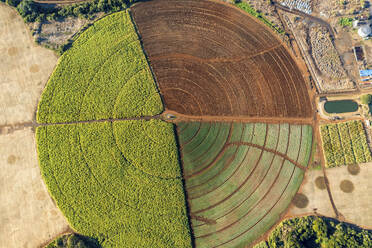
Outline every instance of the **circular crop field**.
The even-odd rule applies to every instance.
[[[204,1],[186,0],[174,1],[161,0],[139,3],[133,7],[133,17],[139,30],[144,46],[163,95],[166,109],[187,115],[232,116],[310,117],[312,113],[308,94],[305,82],[294,60],[282,44],[269,29],[238,9],[232,6],[215,1]]]
[[[252,244],[280,220],[297,192],[307,168],[312,146],[312,111],[305,81],[293,58],[283,45],[267,27],[235,7],[214,1],[183,0],[177,1],[155,0],[135,4],[131,10],[112,14],[97,21],[77,38],[60,59],[43,93],[38,109],[37,147],[41,171],[49,191],[73,229],[80,233],[94,238],[104,247],[218,247],[246,246]],[[244,122],[246,118],[255,117],[256,123]],[[168,113],[175,113],[175,120],[166,118]],[[226,116],[231,122],[223,121]]]

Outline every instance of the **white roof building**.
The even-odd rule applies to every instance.
[[[368,25],[363,25],[365,26],[360,27],[358,31],[359,36],[361,36],[363,38],[367,38],[371,33],[371,27]]]

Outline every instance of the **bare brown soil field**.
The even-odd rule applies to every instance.
[[[143,3],[138,3],[132,9],[132,13],[159,86],[167,109],[186,115],[205,116],[217,116],[298,117],[302,118],[311,117],[312,113],[309,97],[305,81],[295,61],[284,46],[267,27],[233,6],[219,2],[211,1],[181,0],[182,1],[156,0]]]

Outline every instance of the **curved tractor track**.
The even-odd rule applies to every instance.
[[[178,1],[158,0],[136,4],[132,9],[132,14],[164,99],[166,109],[187,115],[202,116],[206,115],[211,116],[288,117],[298,117],[302,118],[311,117],[312,111],[305,82],[294,60],[280,41],[274,36],[270,30],[243,12],[229,5],[212,1],[204,1],[184,0]]]

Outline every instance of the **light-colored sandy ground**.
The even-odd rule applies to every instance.
[[[23,21],[14,10],[0,3],[0,128],[0,248],[11,248],[38,247],[69,228],[67,222],[49,196],[41,177],[36,154],[35,135],[31,128],[24,128],[20,125],[18,131],[3,125],[32,122],[40,94],[47,80],[55,65],[57,58],[51,51],[35,46]]]
[[[0,125],[11,124],[22,122],[30,122],[33,120],[38,100],[46,82],[56,63],[57,59],[56,55],[50,50],[37,46],[32,39],[32,37],[22,19],[15,10],[2,3],[0,5],[0,89]]]
[[[366,163],[359,166],[360,171],[354,175],[349,172],[347,166],[326,169],[326,173],[328,180],[330,189],[335,206],[340,215],[340,220],[354,224],[368,229],[372,229],[372,213],[371,209],[372,203],[372,163]],[[316,211],[317,214],[335,218],[335,213],[333,209],[326,189],[321,189],[315,184],[316,178],[323,176],[323,171],[321,170],[306,171],[306,180],[301,187],[299,193],[305,195],[308,201],[307,207],[299,207],[292,203],[286,217],[306,215],[312,214]],[[340,188],[343,183],[347,190],[352,192],[345,192],[345,188]]]
[[[292,203],[289,211],[286,216],[291,216],[308,215],[316,213],[322,215],[331,217],[335,217],[335,213],[330,202],[327,190],[324,188],[322,189],[316,186],[316,181],[318,177],[323,177],[323,170],[308,170],[305,175],[305,178],[299,192],[301,194],[307,198],[307,204],[304,203],[304,206],[299,207]]]
[[[68,225],[61,212],[57,209],[49,195],[41,177],[36,155],[36,151],[34,133],[29,127],[28,129],[18,131],[0,136],[0,145],[1,149],[0,156],[0,227],[0,247],[15,248],[20,248],[27,247],[34,248],[39,246],[67,229]]]
[[[326,171],[332,194],[337,210],[342,214],[346,221],[372,230],[372,163],[360,164],[360,172],[356,175],[352,175],[348,172],[347,167],[343,167],[327,169]],[[353,186],[353,191],[349,193],[343,192],[340,188],[341,183],[346,180],[349,181]]]

